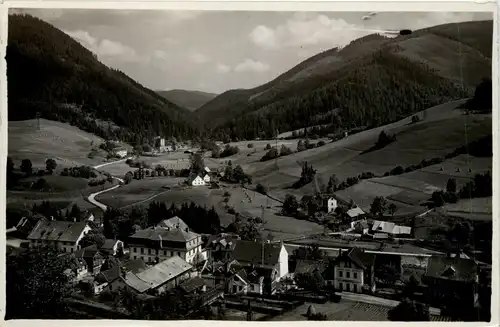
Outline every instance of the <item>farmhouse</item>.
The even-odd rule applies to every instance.
[[[425,274],[421,280],[428,286],[428,294],[430,303],[440,304],[447,303],[451,301],[456,302],[459,307],[466,308],[474,308],[478,306],[478,285],[479,279],[477,263],[474,260],[448,256],[432,256],[429,259]]]
[[[272,289],[270,286],[266,287],[265,283],[271,283],[275,278],[276,271],[268,270],[263,270],[259,271],[259,269],[243,268],[231,278],[229,280],[228,286],[229,292],[234,294],[237,293],[245,294],[250,293],[259,294],[263,294],[270,290],[272,294]]]
[[[124,252],[124,246],[122,241],[110,239],[107,239],[104,243],[101,248],[101,251],[109,255],[115,256],[119,254]]]
[[[52,246],[63,252],[72,253],[80,249],[79,242],[88,232],[91,229],[86,222],[72,222],[48,220],[40,219],[35,226],[27,238],[30,242],[30,247]]]
[[[61,255],[63,256],[67,256],[69,259],[68,263],[69,265],[68,269],[66,269],[65,273],[69,274],[68,275],[72,274],[73,280],[75,282],[77,282],[83,279],[88,273],[88,266],[86,262],[86,261],[81,258],[77,258],[71,254],[67,253]]]
[[[31,217],[22,217],[16,226],[16,231],[25,237],[29,236],[36,226],[39,221],[42,220],[48,222],[48,219],[41,215],[36,214]]]
[[[288,267],[288,253],[282,242],[278,244],[274,243],[265,243],[240,240],[235,240],[235,246],[233,252],[233,259],[237,261],[235,265],[243,268],[250,267],[264,269],[270,271],[272,275],[276,277],[272,281],[277,281],[289,274]],[[271,272],[276,271],[276,276]]]
[[[104,263],[105,259],[103,255],[100,252],[95,245],[92,245],[74,252],[73,255],[76,259],[83,260],[87,263],[88,270],[92,275],[96,275],[100,273],[101,268]]]
[[[131,258],[136,259],[140,258],[148,263],[160,262],[174,256],[178,256],[189,263],[193,263],[196,261],[204,260],[205,253],[202,249],[202,244],[201,235],[193,232],[183,222],[178,224],[179,228],[173,228],[168,226],[162,227],[155,226],[143,230],[139,230],[129,238],[129,245]],[[181,224],[184,228],[180,228]]]
[[[339,254],[334,264],[334,276],[329,276],[325,279],[329,280],[333,279],[335,288],[340,290],[344,290],[350,292],[360,293],[365,290],[373,293],[375,291],[374,272],[375,255],[367,253],[358,248],[353,248],[345,252]]]
[[[205,180],[198,175],[194,174],[191,174],[188,178],[187,183],[189,184],[187,185],[198,186],[202,186],[206,185]]]
[[[114,149],[115,155],[120,158],[122,158],[126,157],[128,153],[126,149],[121,147]]]
[[[138,273],[129,272],[109,284],[109,288],[111,291],[125,287],[139,294],[147,293],[156,295],[161,294],[168,290],[178,286],[184,281],[197,275],[197,273],[193,271],[193,266],[181,259],[180,257],[174,256]]]
[[[389,222],[374,220],[372,225],[371,230],[374,233],[382,233],[394,236],[405,235],[411,235],[411,227],[401,226],[395,224],[391,222]]]
[[[209,261],[221,261],[225,262],[230,260],[233,251],[235,246],[235,241],[240,239],[238,235],[228,234],[222,234],[218,235],[212,235],[208,240],[205,247],[207,251],[207,257]]]
[[[352,218],[356,218],[356,217],[364,215],[365,213],[362,209],[356,206],[356,207],[349,209],[346,214],[352,219]]]

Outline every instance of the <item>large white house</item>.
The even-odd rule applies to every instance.
[[[187,183],[192,186],[202,186],[206,185],[206,183],[204,179],[198,175],[195,174],[191,174],[188,179]]]
[[[79,243],[81,240],[91,229],[86,222],[73,222],[49,220],[40,219],[35,226],[27,238],[30,242],[30,247],[52,246],[63,252],[72,253],[80,249]]]
[[[190,264],[196,263],[206,259],[206,255],[202,248],[202,240],[200,235],[191,231],[183,221],[177,217],[173,217],[160,223],[159,225],[138,231],[129,238],[130,255],[132,259],[141,259],[148,263],[160,262],[174,256],[178,256]]]

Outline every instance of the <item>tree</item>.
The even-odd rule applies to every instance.
[[[306,148],[303,141],[301,140],[299,140],[297,144],[297,151],[300,152],[306,150]]]
[[[334,173],[332,176],[330,176],[327,186],[327,191],[328,193],[332,193],[336,191],[337,189],[338,182],[339,182]]]
[[[256,192],[266,195],[264,194],[267,194],[267,190],[264,185],[263,185],[260,183],[259,182],[256,186]]]
[[[313,272],[305,273],[299,273],[294,275],[294,279],[298,287],[311,291],[316,292],[320,292],[324,286],[325,282],[319,270],[315,269]]]
[[[397,209],[397,207],[394,203],[390,203],[388,207],[388,209],[389,213],[393,216],[395,213]]]
[[[192,173],[199,174],[203,173],[205,166],[203,158],[200,154],[196,153],[195,153],[191,155],[191,165],[190,169]]]
[[[405,297],[395,308],[391,309],[388,313],[388,319],[392,321],[406,321],[410,322],[419,321],[430,321],[429,306],[411,300]]]
[[[282,213],[285,215],[292,215],[292,216],[296,214],[299,207],[298,201],[297,201],[296,197],[290,194],[287,194],[283,203],[282,208]]]
[[[373,215],[378,216],[383,215],[387,209],[388,202],[384,197],[380,197],[378,196],[377,198],[376,196],[371,205],[370,211]]]
[[[82,248],[84,248],[89,246],[94,245],[99,249],[103,246],[106,240],[106,238],[101,232],[93,230],[91,230],[81,239],[80,244]]]
[[[30,176],[32,173],[32,163],[30,159],[23,159],[21,163],[20,170],[28,176]]]
[[[446,187],[447,192],[454,194],[457,192],[457,184],[455,179],[451,178],[449,179],[448,179]]]
[[[46,169],[51,175],[55,169],[56,169],[57,165],[56,161],[53,159],[50,158],[46,160]]]
[[[439,207],[444,205],[445,203],[445,195],[443,191],[437,191],[433,192],[431,197],[433,205],[436,207]]]
[[[401,278],[401,272],[395,265],[391,264],[382,264],[376,268],[375,274],[379,280],[383,282],[385,284],[392,285]]]
[[[6,261],[6,284],[5,282],[7,302],[6,313],[5,319],[70,319],[68,313],[68,308],[64,299],[70,295],[72,291],[72,287],[70,281],[71,276],[66,275],[64,272],[68,267],[71,267],[68,256],[60,256],[56,250],[49,248],[33,248],[20,253],[8,253]]]
[[[272,148],[270,144],[268,143],[265,148],[265,150],[270,150]]]

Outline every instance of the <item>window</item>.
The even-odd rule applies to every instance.
[[[141,248],[141,254],[144,254],[144,248]]]
[[[180,251],[179,253],[178,251],[177,254],[180,258],[181,255]]]
[[[353,274],[353,278],[356,279],[358,278],[358,276],[357,272],[354,272]]]
[[[353,286],[353,291],[356,292],[357,292],[357,286],[355,283]]]
[[[70,249],[71,254],[72,252],[73,254],[73,250],[74,250],[72,246]]]
[[[346,278],[350,278],[350,272],[348,272],[350,271],[346,272]]]
[[[151,255],[151,249],[148,249],[148,254]]]
[[[350,285],[352,284],[346,283],[346,289],[349,293],[350,291]]]
[[[342,291],[343,289],[343,283],[339,283],[339,290]]]
[[[339,277],[343,277],[343,271],[338,271]]]
[[[137,252],[137,248],[135,246],[133,249],[134,254],[135,253]]]
[[[133,259],[137,259],[137,256],[133,256]]]

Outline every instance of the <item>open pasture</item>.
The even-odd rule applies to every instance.
[[[30,159],[34,167],[39,168],[45,167],[45,160],[49,158],[55,159],[59,166],[69,167],[77,165],[95,165],[104,162],[104,158],[96,156],[94,159],[87,158],[92,148],[104,142],[104,140],[92,134],[88,133],[68,124],[44,119],[40,119],[40,131],[37,127],[37,120],[33,120],[17,121],[9,121],[8,128],[8,153],[18,165],[22,159]]]
[[[185,180],[181,178],[161,177],[154,178],[149,178],[142,180],[133,180],[129,183],[111,191],[100,194],[96,196],[96,200],[112,207],[119,208],[143,201],[144,201],[160,193],[170,191],[166,187],[174,187]]]

